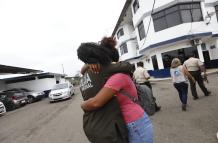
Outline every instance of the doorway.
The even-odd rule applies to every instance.
[[[159,68],[158,69],[158,64],[156,55],[155,55],[151,57],[153,65],[154,70],[158,70]]]
[[[204,51],[203,50],[203,54],[205,66],[207,68],[211,68],[211,65],[210,60],[211,62],[209,52],[208,50]]]

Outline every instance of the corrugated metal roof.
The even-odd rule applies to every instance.
[[[31,69],[25,68],[17,67],[5,65],[0,65],[0,73],[8,73],[15,74],[22,73],[22,74],[26,73],[30,73],[43,72],[40,70]]]

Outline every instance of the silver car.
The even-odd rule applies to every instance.
[[[50,103],[55,101],[67,99],[73,97],[71,96],[75,94],[75,90],[72,84],[68,83],[59,83],[61,84],[56,84],[53,88],[49,94],[49,97]]]
[[[45,94],[43,91],[35,91],[24,88],[20,88],[20,90],[22,90],[27,97],[28,99],[28,103],[32,103],[33,102],[38,101],[44,98]]]

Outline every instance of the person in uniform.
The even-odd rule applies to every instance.
[[[190,58],[186,60],[183,65],[194,78],[203,92],[205,96],[208,96],[212,93],[205,87],[204,82],[202,76],[201,72],[202,73],[203,71],[203,75],[206,76],[206,70],[203,62],[201,62],[197,57],[196,59],[194,53],[193,53],[188,57]],[[192,95],[194,100],[198,99],[199,98],[197,93],[195,81],[194,83],[193,80],[189,79]]]
[[[152,87],[150,81],[149,82],[150,77],[149,73],[147,71],[144,67],[144,66],[143,62],[138,62],[137,64],[137,68],[135,70],[133,74],[133,78],[135,81],[135,82],[139,84],[148,86],[151,90],[152,92]],[[161,106],[158,106],[155,101],[155,106],[155,108],[156,112],[160,110],[161,108]],[[156,98],[154,97],[153,96],[154,100],[156,101]]]

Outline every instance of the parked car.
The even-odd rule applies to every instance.
[[[45,93],[45,97],[48,97],[51,90],[51,89],[47,90],[42,91]]]
[[[26,95],[28,99],[28,103],[30,103],[41,100],[43,97],[44,99],[45,93],[43,91],[39,92],[40,91],[35,91],[24,88],[20,88],[17,90],[19,90],[23,91],[25,95]]]
[[[65,99],[70,98],[75,94],[75,90],[73,86],[74,85],[72,85],[69,83],[59,83],[61,84],[56,84],[51,90],[49,94],[49,98],[50,102],[57,101],[57,100],[61,100]]]
[[[19,107],[27,104],[28,100],[28,99],[24,93],[19,91],[9,90],[4,91],[0,92],[0,101],[4,103],[5,106],[7,111],[13,110]]]
[[[0,115],[4,115],[2,114],[6,113],[6,109],[3,103],[0,101]]]

